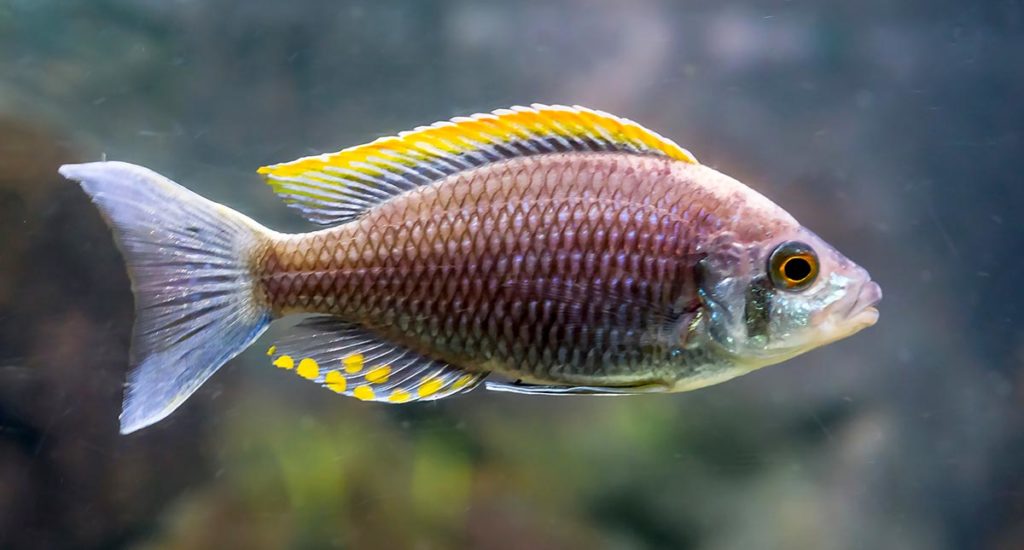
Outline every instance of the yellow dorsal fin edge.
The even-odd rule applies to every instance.
[[[351,170],[371,177],[379,175],[381,171],[393,171],[394,165],[411,166],[448,155],[467,154],[537,139],[553,139],[561,141],[567,150],[588,150],[587,145],[604,145],[609,150],[624,150],[663,156],[689,163],[698,163],[692,154],[672,141],[628,119],[579,106],[553,106],[534,104],[529,107],[517,107],[443,121],[333,153],[305,157],[293,161],[259,168],[258,173],[271,177],[288,178],[322,170],[327,167]],[[511,157],[519,154],[507,154],[500,157]]]
[[[355,219],[369,207],[398,194],[462,171],[515,157],[560,152],[619,152],[659,156],[696,164],[694,156],[670,140],[627,119],[579,106],[568,107],[535,104],[528,107],[517,107],[443,121],[333,153],[306,157],[293,161],[259,168],[259,172],[286,203],[302,212],[311,221],[322,224],[333,224]]]

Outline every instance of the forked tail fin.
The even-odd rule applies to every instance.
[[[131,361],[133,369],[129,376],[121,418],[121,433],[130,433],[161,420],[175,410],[223,364],[246,348],[265,330],[272,316],[256,297],[258,289],[250,267],[253,254],[269,236],[270,232],[244,215],[199,196],[149,169],[119,161],[61,166],[60,174],[81,183],[112,229],[127,266],[135,297],[136,316],[132,341]]]

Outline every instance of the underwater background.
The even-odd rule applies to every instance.
[[[0,0],[0,548],[519,548],[870,549],[1024,548],[1024,5],[1021,1],[756,1],[580,0],[559,2],[403,1],[99,1]],[[433,403],[394,407],[341,398],[270,366],[261,343],[227,365],[171,418],[131,436],[117,434],[133,307],[128,278],[108,230],[79,187],[57,176],[59,164],[108,158],[142,164],[281,231],[310,230],[256,176],[255,167],[342,148],[449,117],[533,102],[582,104],[634,119],[690,149],[701,161],[755,187],[868,270],[885,291],[878,325],[846,340],[720,386],[691,393],[620,398],[532,397],[483,391]]]

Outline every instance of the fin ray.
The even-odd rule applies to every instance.
[[[249,266],[249,254],[268,231],[243,215],[204,198],[143,167],[117,161],[62,166],[59,173],[82,184],[111,227],[126,262],[135,297],[136,319],[132,339],[131,365],[121,418],[121,433],[129,433],[156,422],[172,413],[223,364],[251,344],[270,323],[270,313],[254,301],[254,281]]]
[[[294,327],[293,333],[270,348],[267,353],[278,367],[290,370],[333,391],[363,400],[395,403],[434,400],[471,390],[485,377],[487,373],[470,373],[454,366],[424,357],[410,350],[383,340],[368,330],[333,317],[317,316],[303,321]],[[305,363],[306,371],[299,370]]]
[[[569,107],[533,104],[443,121],[333,153],[301,158],[294,161],[261,167],[258,171],[282,199],[315,223],[334,224],[354,219],[367,209],[396,195],[459,172],[514,157],[572,151],[611,151],[660,156],[697,164],[693,155],[670,140],[627,119],[578,106]]]
[[[663,393],[668,391],[668,387],[657,384],[650,384],[635,386],[610,386],[606,387],[600,386],[545,385],[514,382],[505,382],[487,381],[485,385],[486,389],[493,391],[533,395],[582,395],[605,396],[617,396],[647,393]]]

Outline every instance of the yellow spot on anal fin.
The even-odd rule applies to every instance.
[[[404,390],[400,389],[396,389],[390,394],[389,401],[393,403],[403,403],[409,401],[411,397],[410,393]]]
[[[371,383],[383,383],[388,381],[392,368],[388,365],[384,365],[375,368],[369,371],[365,375],[365,379]]]
[[[475,375],[467,374],[462,376],[453,383],[452,390],[458,390],[463,388],[475,379]]]
[[[346,371],[351,374],[358,373],[363,369],[364,357],[362,354],[353,354],[342,359],[342,363]]]
[[[443,381],[438,378],[426,377],[421,383],[418,389],[418,395],[422,398],[428,397],[438,392],[443,385]]]
[[[375,397],[373,389],[367,385],[361,385],[356,387],[353,391],[353,396],[361,400],[371,400]]]
[[[266,351],[267,356],[271,356],[274,355],[277,349],[276,345],[273,345],[268,348],[267,353]]]
[[[338,393],[342,393],[346,390],[347,384],[346,378],[338,371],[332,370],[327,373],[325,379],[325,383],[328,388]]]
[[[272,364],[280,368],[286,369],[290,369],[294,368],[294,361],[292,357],[288,355],[283,355],[274,360]]]
[[[296,372],[301,377],[312,380],[317,378],[319,375],[319,366],[316,361],[310,358],[304,358],[299,363]]]

